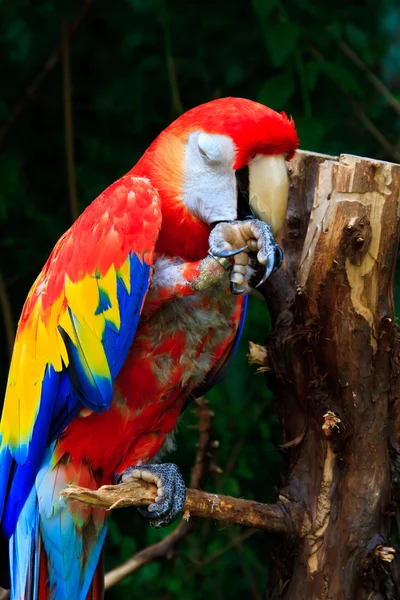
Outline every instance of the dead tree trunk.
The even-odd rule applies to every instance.
[[[398,393],[399,353],[396,349],[397,329],[394,318],[393,285],[400,228],[400,165],[346,155],[336,158],[299,151],[292,165],[292,179],[288,218],[280,241],[285,253],[284,267],[265,286],[264,291],[274,324],[274,332],[267,341],[268,366],[272,369],[267,382],[275,393],[289,459],[289,473],[278,500],[299,503],[306,509],[307,518],[301,538],[278,541],[267,596],[272,599],[303,600],[307,599],[351,600],[400,598],[399,565],[393,538],[394,516],[396,512],[396,488],[399,483],[400,414]]]

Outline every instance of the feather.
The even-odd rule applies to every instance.
[[[126,357],[133,339],[149,284],[155,245],[161,223],[161,211],[157,193],[148,181],[125,176],[100,195],[58,242],[29,294],[23,310],[16,338],[0,430],[0,514],[3,531],[9,539],[12,587],[12,600],[46,598],[48,590],[57,590],[57,599],[85,598],[97,565],[106,530],[104,514],[97,510],[74,510],[59,498],[59,492],[69,483],[83,477],[97,487],[95,479],[82,466],[76,471],[57,454],[55,440],[84,406],[97,412],[109,408],[113,392],[113,383]]]
[[[190,401],[204,395],[220,381],[225,375],[231,361],[235,355],[242,335],[246,316],[248,301],[248,296],[246,295],[243,299],[243,306],[239,326],[235,337],[232,344],[227,349],[227,350],[222,357],[209,372],[203,382],[195,388],[186,402],[185,407],[187,406]]]

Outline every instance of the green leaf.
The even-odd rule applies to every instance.
[[[235,85],[242,82],[245,78],[245,74],[244,70],[241,65],[236,65],[236,64],[229,67],[226,72],[225,79],[227,84],[230,85]]]
[[[257,15],[260,19],[263,24],[266,19],[271,12],[275,7],[280,6],[280,0],[252,0],[253,9]]]
[[[368,50],[369,42],[368,36],[365,31],[360,28],[354,24],[349,22],[344,25],[345,34],[353,49],[357,49],[363,53]]]
[[[358,83],[353,72],[345,66],[334,62],[326,61],[318,62],[320,71],[326,75],[330,79],[349,92],[353,94],[359,99],[364,98],[365,94],[364,90]]]
[[[227,476],[225,479],[224,492],[227,495],[235,497],[239,497],[240,495],[240,485],[238,481],[235,477],[231,476]]]
[[[342,32],[343,28],[342,25],[339,20],[335,19],[329,26],[329,31],[334,38],[335,40],[339,40],[342,36]]]
[[[305,73],[307,80],[307,85],[310,92],[312,92],[316,87],[321,70],[319,66],[320,62],[312,60],[304,64]]]
[[[257,97],[258,102],[259,102],[277,110],[283,110],[286,104],[293,94],[295,89],[295,84],[291,73],[283,73],[283,74],[272,77],[264,83]]]
[[[267,47],[270,54],[272,64],[276,67],[281,67],[286,60],[292,55],[297,45],[300,33],[300,29],[297,24],[289,21],[281,23],[269,23],[264,32]]]
[[[306,118],[298,117],[296,120],[296,127],[299,135],[300,143],[300,147],[305,150],[307,150],[323,152],[322,141],[328,129],[326,122],[314,117],[315,118]]]

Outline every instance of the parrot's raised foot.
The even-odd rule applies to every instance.
[[[280,268],[283,258],[283,252],[275,240],[270,225],[263,221],[254,218],[243,221],[220,222],[213,229],[209,237],[210,250],[209,254],[217,259],[235,256],[234,263],[231,268],[230,283],[231,292],[236,295],[240,294],[246,291],[244,287],[247,271],[248,257],[247,252],[256,252],[258,262],[266,266],[265,272],[261,280],[256,287],[261,286],[273,272]]]
[[[183,510],[186,497],[186,487],[183,479],[178,467],[174,464],[151,464],[147,465],[130,467],[118,477],[118,483],[122,483],[134,478],[154,483],[157,487],[157,497],[154,503],[149,505],[146,509],[138,508],[140,515],[148,521],[150,525],[156,528],[160,528],[172,523]]]

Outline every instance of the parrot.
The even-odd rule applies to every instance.
[[[109,521],[106,511],[63,498],[60,494],[71,483],[94,490],[105,484],[116,484],[135,478],[156,483],[157,499],[140,513],[154,528],[170,524],[183,510],[186,489],[177,465],[159,462],[159,454],[170,447],[179,416],[190,401],[206,393],[224,375],[241,337],[254,264],[264,265],[263,282],[282,263],[282,252],[275,239],[286,218],[289,184],[287,164],[299,145],[294,119],[251,100],[240,98],[219,98],[186,111],[162,131],[131,170],[102,192],[59,239],[26,298],[16,333],[0,427],[0,518],[2,531],[8,545],[11,600],[97,600],[103,597],[102,549]]]

